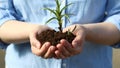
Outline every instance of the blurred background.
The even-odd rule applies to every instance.
[[[5,61],[4,63],[5,52],[4,51],[0,49],[0,68],[5,68]]]
[[[113,49],[113,68],[120,68],[120,49]],[[5,52],[4,51],[0,49],[0,68],[5,68],[4,58],[5,56]]]
[[[113,49],[113,68],[120,68],[120,49]]]

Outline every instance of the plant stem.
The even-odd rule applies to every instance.
[[[61,19],[57,22],[59,22],[59,27],[57,28],[61,31],[59,32],[62,32],[62,23],[61,25],[62,21]]]

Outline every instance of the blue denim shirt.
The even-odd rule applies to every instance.
[[[107,46],[93,43],[85,41],[82,53],[66,59],[53,59],[55,58],[48,59],[44,59],[33,54],[31,51],[30,43],[16,44],[10,44],[8,47],[5,43],[1,42],[0,41],[0,46],[2,47],[6,47],[6,59],[5,57],[6,64],[6,68],[112,68],[112,47]],[[70,7],[63,12],[66,13],[71,13],[75,15],[71,16],[70,17],[71,23],[70,23],[64,18],[63,24],[63,28],[72,24],[82,24],[93,23],[102,22],[104,21],[113,23],[120,31],[120,0],[59,0],[62,1],[62,6],[63,6],[70,3],[74,3],[73,5],[69,6]],[[44,25],[46,21],[47,20],[53,16],[49,11],[43,10],[44,7],[48,7],[54,9],[56,5],[54,0],[0,0],[0,24],[2,25],[5,21],[12,20],[16,20],[23,21],[31,23],[42,24]],[[55,22],[57,21],[51,21],[51,23],[47,24],[49,26],[54,29],[56,29],[57,26],[58,28],[58,24]]]

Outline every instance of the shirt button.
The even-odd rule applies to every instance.
[[[64,68],[66,68],[66,63],[64,63],[62,64]]]

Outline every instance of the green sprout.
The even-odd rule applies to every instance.
[[[77,26],[76,27],[76,24],[74,28],[71,32],[69,28],[67,34],[69,35],[75,30]]]
[[[63,18],[62,20],[63,17],[67,18],[67,19],[70,23],[69,15],[72,15],[70,14],[62,14],[64,10],[68,8],[68,6],[69,6],[73,3],[68,4],[61,9],[61,2],[60,4],[59,0],[55,0],[56,4],[56,9],[54,10],[55,9],[45,8],[44,9],[49,11],[55,15],[55,17],[50,18],[46,23],[46,24],[50,22],[52,20],[57,20],[58,21],[58,25],[59,25],[58,29],[62,32],[62,28]]]

